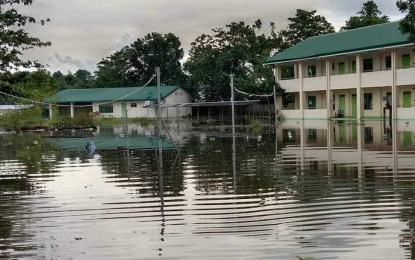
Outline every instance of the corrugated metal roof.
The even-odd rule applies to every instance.
[[[405,44],[409,44],[409,42],[406,35],[402,34],[399,29],[399,21],[393,22],[371,26],[335,33],[312,37],[301,42],[288,49],[268,58],[264,63],[266,64],[290,62],[296,60],[315,58],[323,56],[337,55],[345,53],[361,51],[396,46]]]
[[[131,87],[109,88],[102,88],[80,89],[68,89],[61,91],[54,96],[48,99],[49,102],[60,103],[68,103],[75,102],[73,103],[88,102],[105,102],[114,100],[121,101],[136,101],[157,100],[157,87],[152,86],[141,88],[138,92],[137,90],[141,87]],[[168,96],[180,87],[174,86],[161,86],[161,97],[164,98]]]

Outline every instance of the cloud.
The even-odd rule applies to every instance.
[[[36,0],[32,6],[23,8],[24,12],[38,18],[49,17],[52,22],[44,26],[28,26],[29,31],[43,40],[47,40],[53,42],[51,47],[39,49],[29,53],[29,57],[33,57],[46,63],[48,58],[52,56],[58,60],[60,68],[64,65],[70,68],[78,65],[91,70],[95,69],[96,64],[103,58],[151,32],[167,33],[171,32],[179,37],[185,52],[189,50],[191,42],[204,33],[211,33],[212,28],[224,27],[228,23],[242,21],[253,24],[256,19],[262,19],[264,32],[268,31],[269,22],[275,22],[277,30],[285,28],[288,24],[287,19],[295,14],[296,9],[317,10],[321,14],[338,29],[343,26],[346,20],[360,10],[364,1],[360,0],[341,1],[323,0],[211,0],[124,0],[120,1],[108,0],[77,0],[67,1],[45,0]],[[399,17],[399,13],[394,5],[395,1],[387,0],[376,0],[377,4],[383,13],[392,17]],[[55,53],[66,53],[64,57],[57,58]],[[51,63],[50,66],[53,71],[56,65]]]
[[[60,54],[56,53],[55,52],[54,56],[57,61],[62,65],[68,65],[65,67],[74,67],[80,69],[88,69],[86,65],[82,62],[80,60],[74,59],[71,56],[67,55],[63,57]]]

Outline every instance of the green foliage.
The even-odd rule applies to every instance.
[[[334,33],[335,31],[333,26],[327,21],[325,17],[320,15],[316,15],[316,11],[309,11],[297,9],[295,16],[287,19],[291,22],[286,30],[282,30],[278,33],[278,37],[280,42],[279,51],[284,50],[310,37],[316,36],[329,33]]]
[[[51,42],[43,42],[38,38],[30,36],[31,35],[22,28],[28,24],[38,22],[43,26],[49,19],[37,21],[35,18],[21,14],[15,9],[11,7],[14,4],[19,4],[30,5],[33,1],[5,0],[1,0],[0,3],[0,72],[3,72],[22,67],[24,68],[35,67],[42,67],[37,61],[25,61],[21,59],[21,56],[25,50],[31,49],[38,47],[49,46]]]
[[[258,19],[254,25],[247,25],[243,22],[229,24],[224,28],[213,29],[213,35],[201,35],[192,44],[188,60],[185,64],[185,70],[190,74],[188,91],[193,96],[203,100],[220,100],[229,99],[230,95],[230,74],[235,74],[235,87],[243,91],[254,94],[262,94],[272,92],[274,82],[271,69],[262,65],[263,60],[270,55],[271,52],[278,47],[278,43],[277,39],[260,34],[262,22]]]
[[[408,34],[408,40],[413,43],[415,44],[415,0],[400,0],[396,2],[398,8],[401,12],[406,13],[406,16],[401,20],[400,25],[400,29],[403,34]]]
[[[62,90],[66,89],[83,88],[91,88],[95,87],[95,78],[92,74],[92,73],[86,70],[79,69],[73,74],[69,71],[65,76],[62,72],[58,71],[53,73],[52,75],[53,77],[56,81],[59,89]]]
[[[138,84],[143,85],[154,75],[156,67],[160,67],[162,80],[163,84],[170,85],[182,85],[185,81],[185,76],[181,68],[180,60],[183,58],[184,54],[179,38],[171,33],[165,34],[153,33],[147,35],[143,38],[140,38],[130,45],[123,48],[112,55],[102,60],[98,65],[98,70],[96,73],[96,86],[101,87],[115,87],[136,85]]]
[[[42,116],[42,108],[38,106],[32,108],[8,113],[0,117],[0,126],[8,130],[19,131],[23,129],[31,129],[36,128],[40,126],[45,125],[45,120]]]
[[[379,10],[377,5],[373,0],[369,0],[364,3],[363,4],[362,10],[357,13],[359,15],[350,17],[348,21],[346,21],[346,25],[341,28],[341,30],[347,30],[364,27],[378,24],[385,23],[390,21],[389,17],[385,15],[382,16],[382,12],[380,11]]]
[[[28,100],[44,101],[44,99],[57,92],[57,84],[54,78],[45,70],[41,69],[36,71],[31,72],[25,71],[17,72],[13,73],[7,72],[0,74],[0,90],[9,94],[26,98],[27,99],[15,99],[5,95],[0,95],[0,103],[33,103]]]

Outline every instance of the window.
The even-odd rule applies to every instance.
[[[316,96],[308,96],[308,109],[316,109]]]
[[[133,108],[137,107],[137,103],[130,103],[130,107]]]
[[[332,108],[333,112],[335,109],[335,95],[333,95]]]
[[[373,98],[372,93],[365,93],[364,96],[364,109],[367,110],[372,110],[373,108]]]
[[[391,68],[391,56],[387,56],[386,58],[385,56],[385,68],[386,70],[390,70]]]
[[[371,127],[365,127],[364,130],[364,136],[365,144],[369,144],[373,143],[373,128]]]
[[[339,72],[339,74],[345,74],[345,63],[343,62],[339,62],[338,66]]]
[[[308,77],[315,77],[316,75],[316,65],[309,65],[308,68]]]
[[[351,63],[351,71],[352,73],[356,73],[356,60],[353,60]]]
[[[308,142],[316,142],[317,140],[317,130],[315,129],[309,129],[308,132]]]
[[[108,104],[104,105],[100,105],[99,108],[99,112],[102,113],[113,113],[113,105],[111,104]]]
[[[294,65],[292,64],[290,65],[282,65],[281,68],[281,79],[291,79],[295,78]]]
[[[402,55],[402,68],[409,68],[410,66],[410,54],[406,54]]]
[[[283,96],[282,100],[283,108],[286,109],[295,109],[295,97],[294,93],[284,93]]]
[[[178,96],[178,92],[175,92],[175,95]]]
[[[367,58],[369,59],[363,59],[363,72],[369,72],[373,71],[373,59],[371,58]]]
[[[183,92],[180,92],[181,97],[183,94]]]

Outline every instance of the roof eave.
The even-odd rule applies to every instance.
[[[356,53],[360,53],[385,49],[391,49],[401,47],[412,46],[415,44],[406,42],[407,43],[401,42],[403,43],[398,44],[378,46],[370,48],[358,49],[351,50],[347,51],[331,53],[324,54],[319,56],[312,56],[304,57],[297,59],[288,59],[277,61],[266,61],[262,63],[265,65],[272,65],[288,63],[292,63],[300,61],[311,60],[321,58],[325,58],[344,55],[352,54]]]

